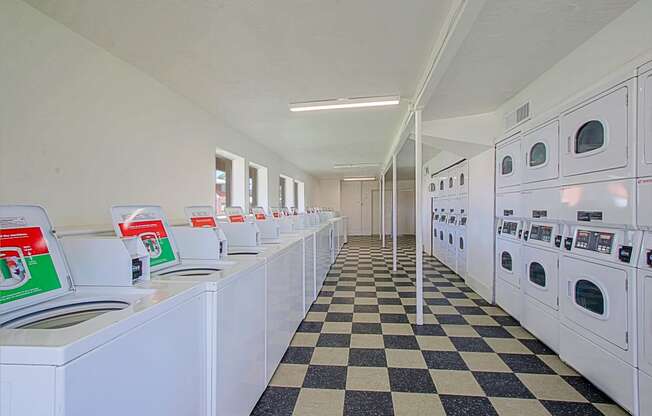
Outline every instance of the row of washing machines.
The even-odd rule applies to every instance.
[[[496,270],[495,301],[562,358],[632,414],[652,416],[652,62],[606,84],[592,93],[567,103],[557,113],[531,122],[496,146]]]
[[[3,416],[24,415],[104,415],[129,414],[187,415],[249,415],[270,380],[297,328],[321,289],[329,268],[346,238],[346,221],[335,214],[317,209],[293,216],[281,209],[268,216],[261,208],[246,216],[239,208],[230,208],[225,215],[215,216],[212,207],[187,207],[187,224],[172,226],[160,206],[114,206],[111,210],[114,232],[57,234],[44,208],[32,205],[0,205],[0,412]]]
[[[463,278],[466,278],[467,263],[466,246],[466,228],[468,216],[468,163],[465,159],[450,167],[431,175],[430,193],[431,197],[431,249],[432,255]]]

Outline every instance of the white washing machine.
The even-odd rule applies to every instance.
[[[636,101],[636,79],[632,77],[604,91],[585,100],[566,111],[560,116],[561,162],[562,183],[567,184],[582,183],[635,177],[636,127],[636,115],[634,110]]]
[[[438,235],[438,260],[442,263],[446,264],[446,255],[447,251],[446,249],[447,245],[446,241],[447,233],[447,229],[448,215],[445,211],[439,216]]]
[[[548,187],[556,185],[559,178],[559,124],[558,120],[552,120],[525,133],[522,140],[522,146],[524,151],[523,180],[524,187],[529,189],[541,187]]]
[[[434,197],[432,200],[431,225],[431,252],[433,257],[438,257],[439,255],[438,231],[440,211],[439,206],[440,201]]]
[[[521,135],[519,133],[502,140],[496,147],[496,186],[497,190],[516,189],[522,184],[522,167],[523,163],[521,145]]]
[[[70,268],[63,249],[43,208],[36,206],[4,206],[0,207],[0,225],[2,282],[0,287],[0,409],[3,415],[114,415],[118,414],[199,415],[207,413],[206,348],[206,298],[201,287],[195,284],[168,285],[146,281],[148,255],[142,244],[133,239],[126,243],[114,238],[105,245],[106,250],[94,259],[69,259],[85,267]],[[98,285],[82,287],[80,282]]]
[[[560,267],[560,357],[572,366],[629,412],[634,413],[637,401],[636,375],[636,294],[637,290],[636,267],[641,245],[642,232],[582,224],[567,227],[568,232],[564,239]]]
[[[529,331],[554,351],[559,352],[559,259],[562,236],[560,223],[531,220],[526,223],[526,230],[524,234],[523,259],[524,268],[523,289],[524,294],[523,311],[520,323]]]
[[[446,229],[446,252],[445,256],[446,260],[446,265],[452,270],[457,273],[456,238],[458,230],[457,224],[458,220],[458,214],[454,208],[453,209],[454,211],[450,213],[448,217],[448,221]]]
[[[639,414],[642,416],[648,416],[652,415],[652,375],[652,233],[648,231],[644,234],[642,247],[638,265],[637,287],[638,291],[638,362]]]
[[[456,237],[456,256],[457,274],[464,279],[466,279],[467,267],[467,250],[466,231],[466,227],[468,218],[466,212],[461,213],[458,222]]]
[[[638,173],[637,188],[638,206],[642,208],[638,210],[637,225],[645,227],[652,227],[652,210],[648,208],[652,206],[652,61],[639,69],[638,85],[639,87],[638,123]]]

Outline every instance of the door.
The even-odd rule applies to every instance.
[[[397,229],[398,235],[415,235],[415,197],[414,190],[400,190],[399,188],[397,195],[398,200],[397,209]]]
[[[362,181],[341,181],[341,205],[342,215],[348,217],[348,230],[350,235],[362,235],[362,227],[363,223],[362,218]]]
[[[625,270],[569,257],[562,257],[560,261],[560,282],[563,293],[560,297],[560,309],[564,317],[597,336],[624,350],[628,349],[627,337],[628,319],[628,300],[626,287],[628,278],[628,274]]]
[[[511,141],[505,144],[499,145],[496,150],[496,187],[498,188],[513,187],[521,184],[521,138]]]
[[[640,346],[639,350],[640,356],[640,360],[639,364],[642,369],[652,376],[652,270],[639,270],[639,281],[644,286],[640,288],[639,299],[639,338]]]
[[[602,172],[624,167],[628,165],[628,132],[628,87],[622,87],[610,93],[597,98],[562,116],[560,126],[563,143],[562,158],[562,175],[571,176],[595,172]]]
[[[523,250],[524,268],[524,288],[527,295],[554,310],[558,310],[558,254],[550,251],[524,246]]]
[[[639,167],[639,176],[652,176],[652,69],[639,76],[639,116],[638,120],[639,124],[639,158],[640,162]]]
[[[520,288],[520,275],[522,272],[521,251],[522,247],[520,243],[516,243],[498,238],[496,240],[496,275],[504,281],[517,288]]]
[[[524,157],[523,183],[532,183],[557,179],[559,175],[559,124],[557,120],[553,122],[538,128],[528,133],[523,137]]]

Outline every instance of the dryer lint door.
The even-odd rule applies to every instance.
[[[560,124],[562,153],[561,165],[563,177],[568,177],[597,172],[604,172],[605,179],[613,178],[611,170],[627,167],[630,162],[628,158],[628,147],[634,144],[629,142],[628,115],[628,86],[622,86],[607,94],[597,97],[562,115]]]
[[[524,290],[527,295],[554,310],[558,310],[558,254],[547,250],[524,246],[523,250],[524,272]]]
[[[517,139],[501,145],[497,146],[496,153],[496,187],[499,188],[513,187],[521,184],[521,140]]]

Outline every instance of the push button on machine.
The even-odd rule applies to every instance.
[[[618,257],[622,262],[629,263],[631,260],[632,251],[632,247],[630,246],[622,246],[621,248],[620,246],[618,253]]]
[[[573,238],[571,237],[567,237],[564,242],[564,246],[566,250],[570,251],[572,248]]]

